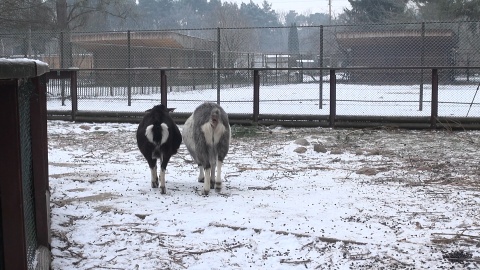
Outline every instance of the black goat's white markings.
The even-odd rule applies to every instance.
[[[145,136],[147,137],[148,141],[155,145],[157,144],[161,145],[165,143],[167,140],[169,136],[168,125],[165,123],[163,123],[159,126],[161,126],[161,136],[160,143],[154,140],[154,134],[155,134],[153,130],[155,126],[153,124],[148,126],[146,129]]]

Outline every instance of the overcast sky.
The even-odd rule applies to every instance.
[[[323,13],[328,14],[329,10],[329,0],[266,0],[271,4],[273,9],[278,12],[284,11],[295,10],[298,14],[313,13]],[[340,14],[343,10],[343,8],[349,8],[351,7],[348,0],[330,0],[332,5],[332,15],[336,15]],[[221,2],[235,2],[239,4],[243,2],[248,3],[251,1],[261,6],[264,0],[225,0]]]

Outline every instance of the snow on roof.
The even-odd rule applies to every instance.
[[[49,68],[47,63],[35,59],[21,58],[10,59],[6,58],[0,58],[0,79],[17,78],[26,78],[39,76],[49,71]]]

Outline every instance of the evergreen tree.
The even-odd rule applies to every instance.
[[[289,59],[288,63],[289,67],[298,67],[298,63],[297,62],[300,58],[299,40],[297,27],[295,23],[294,23],[290,26],[289,30],[288,39],[288,45]],[[302,82],[303,74],[301,71],[298,75],[297,80],[299,83]]]
[[[347,23],[353,24],[362,23],[382,23],[396,21],[404,17],[407,6],[408,0],[348,0],[352,8],[350,9],[344,9],[346,17]]]
[[[0,18],[0,30],[5,31],[20,31],[18,32],[53,29],[54,25],[54,12],[51,4],[40,0],[2,0],[0,3],[0,9],[1,13]]]
[[[149,29],[153,30],[171,28],[177,28],[179,27],[173,19],[172,21],[172,14],[174,7],[174,0],[139,0],[138,3],[137,8],[139,16],[137,17],[138,22],[138,26],[142,29]]]
[[[290,55],[296,55],[300,53],[299,46],[299,39],[297,27],[295,23],[294,23],[290,26],[289,30],[288,41],[288,51]]]
[[[458,19],[478,20],[480,16],[480,0],[413,0],[417,7],[420,20],[429,21],[448,21]]]

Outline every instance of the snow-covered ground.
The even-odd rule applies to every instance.
[[[414,131],[387,129],[344,130],[323,128],[289,129],[278,127],[233,127],[234,133],[230,152],[223,167],[224,189],[219,193],[213,192],[207,197],[197,194],[202,185],[196,181],[197,170],[183,144],[167,167],[167,195],[161,195],[158,189],[150,188],[150,172],[135,144],[135,124],[92,124],[48,121],[50,186],[51,190],[53,269],[478,269],[480,265],[480,165],[480,132]]]

